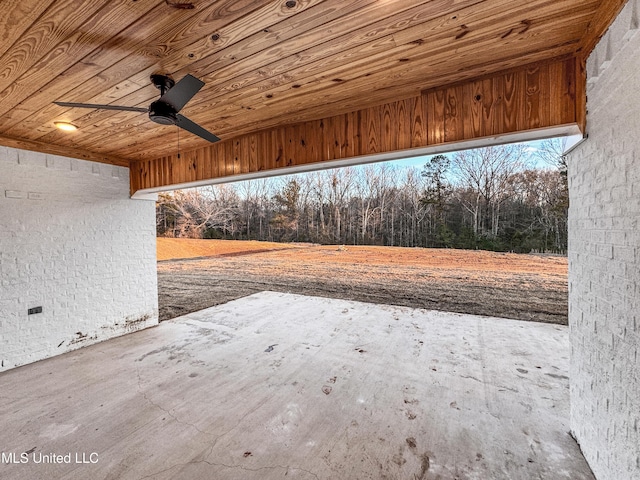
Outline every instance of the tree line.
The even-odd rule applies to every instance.
[[[157,205],[157,231],[159,236],[198,238],[245,239],[281,242],[482,249],[498,251],[566,253],[568,196],[566,166],[561,155],[562,147],[560,140],[544,141],[533,157],[524,145],[509,145],[469,150],[429,158],[423,167],[406,167],[385,163],[342,168],[184,190],[160,194]],[[544,162],[545,168],[531,168],[532,161]]]

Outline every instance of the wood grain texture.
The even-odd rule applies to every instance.
[[[238,156],[238,163],[219,165],[215,157],[180,174],[197,177],[229,170],[241,173],[270,166],[259,161],[264,152],[282,152],[267,160],[281,167],[300,158],[307,162],[406,148],[439,138],[443,141],[471,135],[490,135],[497,131],[524,129],[563,119],[569,104],[553,106],[544,95],[556,95],[568,102],[562,91],[538,90],[539,80],[554,75],[576,78],[570,67],[556,71],[533,70],[526,75],[515,75],[495,84],[486,75],[567,55],[583,55],[589,51],[624,4],[623,0],[299,0],[290,8],[285,0],[194,0],[190,10],[172,8],[165,0],[98,0],[87,2],[68,0],[4,0],[0,10],[0,136],[52,149],[69,148],[96,157],[141,160],[167,157],[176,150],[176,130],[150,122],[145,114],[58,107],[53,100],[147,107],[157,96],[148,75],[158,72],[172,73],[177,80],[188,73],[204,80],[207,84],[185,108],[184,114],[226,140],[238,139],[228,155],[252,150],[252,157]],[[451,85],[464,81],[466,90],[482,91],[483,101],[462,109],[459,98],[471,96],[471,92],[442,91],[439,98],[424,98],[419,92]],[[185,153],[207,146],[201,138],[185,133],[180,140]],[[72,121],[81,128],[71,137],[52,127],[58,120]],[[428,116],[438,112],[447,117],[437,131],[427,129]],[[582,99],[582,86],[574,82],[568,92]],[[178,174],[168,159],[162,170]]]
[[[273,126],[284,116],[293,114],[292,104],[304,113],[309,110],[300,99],[309,97],[330,98],[340,94],[340,100],[352,98],[364,90],[389,93],[395,89],[398,82],[421,81],[423,89],[429,85],[421,72],[439,66],[451,58],[451,40],[446,31],[427,37],[430,54],[423,53],[424,47],[410,42],[381,52],[358,51],[350,50],[349,55],[332,59],[331,70],[320,77],[320,73],[309,69],[318,65],[309,65],[289,71],[290,80],[270,87],[269,94],[274,97],[266,100],[265,93],[256,86],[243,87],[234,92],[234,100],[245,107],[240,109],[235,102],[227,108],[221,107],[217,112],[228,122],[237,122],[251,118],[260,123],[260,127]],[[458,63],[454,65],[456,73],[464,72],[467,78],[484,55],[489,53],[498,33],[514,26],[513,15],[525,15],[531,9],[527,2],[513,2],[517,4],[491,23],[484,21],[457,42]],[[558,33],[571,31],[578,36],[587,25],[587,18],[583,18],[580,24],[575,18],[569,23],[559,22],[556,32],[546,29],[541,19],[563,7],[563,2],[552,1],[547,5],[547,9],[532,16],[532,24],[502,39],[500,48],[508,52],[509,46],[534,48],[547,43],[546,37]],[[112,142],[126,142],[128,138],[127,131],[110,137]],[[396,57],[395,75],[389,76],[389,56]],[[196,119],[201,119],[202,111],[195,107],[189,113]],[[320,114],[324,117],[331,114],[330,108],[340,107],[333,104]],[[342,79],[341,92],[336,92],[335,79]],[[437,79],[436,86],[449,81],[445,75]],[[563,54],[572,51],[577,45],[566,45]],[[324,59],[318,67],[326,70],[327,63]],[[514,58],[521,64],[521,54],[517,53]],[[224,125],[213,129],[224,132]],[[145,150],[152,148],[151,144],[145,144]],[[245,123],[238,128],[247,128]],[[124,150],[127,155],[134,153]],[[246,105],[252,106],[248,112]]]
[[[138,190],[282,169],[314,163],[319,165],[329,161],[477,139],[571,124],[581,124],[577,102],[576,86],[583,74],[580,58],[571,57],[509,70],[501,73],[425,91],[418,96],[308,122],[299,123],[243,135],[226,141],[168,158],[173,167],[171,173],[156,180],[155,170],[166,172],[165,164],[167,157],[150,160],[133,161],[131,165],[131,193]]]
[[[585,61],[600,39],[604,34],[611,23],[626,4],[627,0],[601,0],[597,9],[592,16],[591,20],[580,41],[581,47],[581,54]]]

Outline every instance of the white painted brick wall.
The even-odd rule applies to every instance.
[[[569,218],[569,274],[570,294],[569,317],[572,348],[571,373],[571,428],[598,480],[640,480],[640,33],[639,0],[630,0],[588,60],[588,139],[569,156],[570,207]]]
[[[155,206],[153,201],[129,199],[129,172],[126,168],[8,148],[0,146],[0,371],[42,359],[156,324],[158,320],[155,239]],[[28,315],[28,308],[42,306],[43,313]]]

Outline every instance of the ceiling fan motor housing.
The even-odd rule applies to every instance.
[[[176,112],[171,106],[160,100],[157,100],[150,105],[149,110],[149,117],[153,122],[164,125],[175,125],[177,121]]]

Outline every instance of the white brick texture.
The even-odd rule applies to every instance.
[[[640,69],[639,0],[630,0],[588,60],[588,139],[569,155],[570,210],[569,215],[569,316],[572,351],[570,379],[571,391],[571,428],[585,456],[598,480],[640,480]]]
[[[6,370],[156,324],[158,320],[155,242],[155,202],[129,199],[129,171],[125,168],[56,156],[0,147],[0,371]],[[42,306],[42,313],[28,314],[28,309]]]

